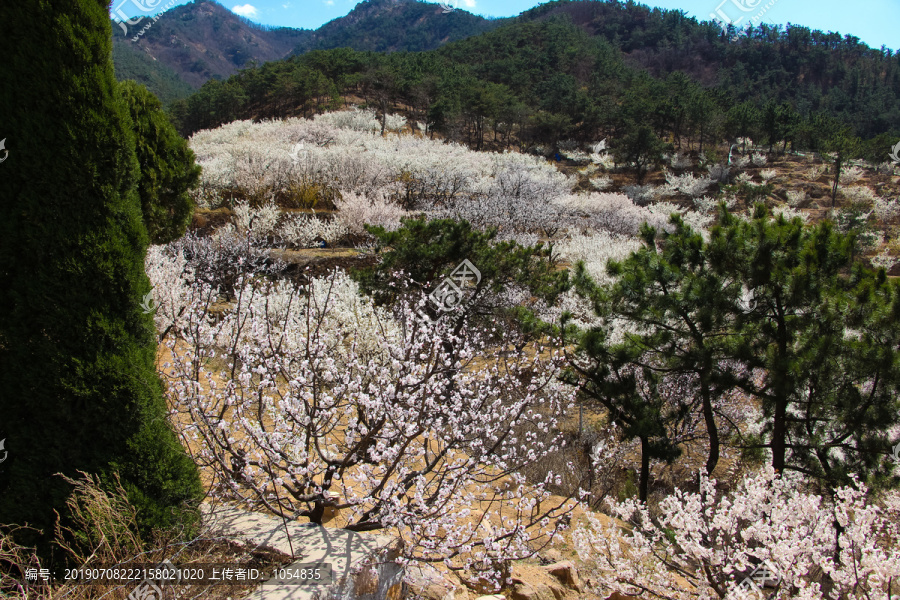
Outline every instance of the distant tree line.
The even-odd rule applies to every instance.
[[[875,51],[856,40],[791,26],[785,30],[760,25],[733,41],[721,29],[663,11],[650,11],[646,19],[658,25],[614,33],[610,22],[593,35],[572,21],[585,19],[576,12],[536,19],[533,13],[499,29],[427,52],[385,54],[339,49],[312,52],[282,61],[253,66],[224,81],[210,81],[192,97],[171,105],[170,114],[184,135],[235,120],[309,116],[339,107],[345,95],[357,96],[380,111],[404,109],[434,133],[469,144],[474,148],[546,145],[565,139],[588,142],[606,138],[618,140],[648,132],[678,149],[701,151],[722,140],[749,137],[766,143],[772,151],[794,149],[824,150],[835,129],[870,142],[858,145],[856,154],[881,162],[900,132],[900,58],[889,50]],[[638,54],[650,63],[647,52],[669,48],[674,56],[689,54],[711,66],[719,64],[718,85],[706,85],[685,71],[650,65],[646,69],[632,66]],[[547,6],[597,9],[615,2],[554,2]],[[611,12],[625,20],[627,9]],[[706,50],[696,49],[702,36]]]

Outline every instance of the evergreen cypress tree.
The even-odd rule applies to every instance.
[[[133,81],[120,82],[120,89],[130,114],[141,171],[138,189],[143,217],[152,244],[165,244],[184,235],[195,207],[187,191],[198,184],[201,169],[194,161],[194,154],[184,139],[177,132],[163,110],[160,101],[143,86]]]
[[[98,474],[107,483],[117,471],[136,508],[141,528],[169,525],[188,515],[180,510],[200,492],[198,472],[167,423],[165,403],[154,367],[155,349],[152,316],[142,312],[139,303],[151,287],[142,267],[148,240],[135,190],[138,167],[128,113],[115,81],[111,59],[111,28],[107,2],[100,0],[33,0],[0,3],[0,43],[6,76],[0,94],[0,125],[10,153],[0,172],[0,439],[6,439],[7,458],[0,466],[0,523],[29,524],[42,530],[43,536],[19,541],[38,544],[45,553],[57,510],[65,520],[64,502],[71,489],[56,473],[79,477],[77,470]]]

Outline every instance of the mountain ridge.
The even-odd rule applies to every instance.
[[[313,50],[349,47],[355,50],[385,52],[427,50],[496,28],[504,19],[491,20],[457,9],[445,15],[439,5],[413,0],[362,0],[349,13],[312,30],[258,25],[232,12],[215,0],[196,0],[190,3],[175,7],[156,17],[146,18],[129,27],[127,36],[118,22],[113,22],[114,61],[118,79],[133,79],[145,85],[166,103],[185,97],[211,79],[223,80],[248,66],[286,58]]]

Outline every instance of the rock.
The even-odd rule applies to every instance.
[[[546,571],[558,579],[563,585],[580,592],[582,591],[582,585],[578,575],[576,567],[572,561],[562,561],[543,567]]]
[[[479,597],[474,600],[506,600],[505,596],[501,594],[496,594],[492,595],[480,596]]]
[[[539,567],[516,565],[513,569],[512,578],[513,584],[510,591],[512,600],[563,600],[567,594],[567,589],[555,578]]]

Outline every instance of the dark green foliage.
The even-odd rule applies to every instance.
[[[380,262],[373,267],[353,272],[352,276],[360,283],[361,289],[381,304],[393,304],[401,295],[393,284],[395,273],[402,271],[410,278],[415,292],[430,292],[464,260],[468,259],[481,273],[481,280],[469,298],[474,301],[468,314],[497,315],[503,304],[491,300],[491,296],[515,285],[523,286],[535,296],[552,302],[568,285],[567,271],[556,271],[548,258],[550,252],[541,246],[523,247],[511,241],[495,242],[496,230],[478,231],[465,221],[443,220],[405,219],[401,228],[390,232],[380,227],[366,228],[377,237],[382,254]]]
[[[746,152],[746,140],[757,130],[761,117],[760,112],[752,102],[746,101],[734,105],[727,110],[726,124],[726,137],[731,139],[744,138],[740,148],[742,152]]]
[[[109,484],[118,470],[144,530],[183,521],[185,505],[197,500],[200,488],[198,472],[168,425],[166,405],[155,369],[156,344],[153,320],[138,305],[150,288],[143,263],[148,240],[135,187],[139,171],[129,117],[113,74],[110,25],[106,2],[95,0],[36,0],[28,2],[0,4],[0,43],[8,84],[0,92],[0,112],[9,155],[0,176],[0,439],[5,439],[9,457],[0,466],[0,523],[28,523],[44,531],[41,538],[20,541],[47,545],[57,509],[66,520],[64,501],[71,488],[55,472],[78,478],[77,469],[99,474]]]
[[[144,87],[131,81],[120,82],[120,91],[130,113],[140,171],[138,187],[143,219],[152,244],[165,244],[184,235],[194,208],[188,190],[196,186],[199,180],[201,168],[194,163],[194,154],[169,121],[160,104],[159,100]]]
[[[161,103],[165,106],[176,100],[186,98],[196,92],[196,88],[182,80],[174,70],[159,61],[152,58],[138,46],[129,40],[114,35],[113,48],[113,54],[116,76],[119,81],[132,80],[144,85],[158,97]]]
[[[604,331],[596,328],[584,333],[579,341],[578,352],[591,359],[589,366],[573,365],[574,373],[565,378],[572,384],[580,383],[583,396],[587,401],[597,403],[608,411],[608,419],[618,427],[625,440],[639,439],[641,443],[641,468],[638,486],[639,499],[646,502],[649,488],[649,465],[651,459],[673,462],[682,453],[669,435],[666,427],[679,420],[678,409],[673,410],[659,392],[660,377],[650,368],[641,368],[641,352],[637,347],[620,344],[610,344]]]
[[[712,229],[708,252],[711,267],[752,289],[755,302],[751,310],[735,311],[733,356],[765,374],[761,385],[749,377],[737,382],[738,387],[760,399],[766,421],[759,444],[771,450],[773,468],[798,470],[831,486],[848,483],[851,472],[876,485],[886,481],[884,465],[891,448],[886,432],[898,422],[900,407],[896,398],[900,381],[900,330],[887,324],[897,310],[897,284],[887,282],[883,275],[853,263],[855,236],[837,233],[830,222],[809,227],[796,220],[771,219],[763,205],[757,205],[753,221],[743,221],[724,212],[720,225]]]
[[[799,120],[799,116],[790,104],[785,102],[778,104],[771,100],[764,108],[762,112],[762,127],[769,145],[769,152],[772,152],[775,145],[782,141],[786,147],[788,141],[794,138]]]
[[[607,328],[597,327],[583,333],[577,350],[586,361],[573,367],[587,398],[602,404],[627,436],[641,439],[643,454],[663,460],[672,446],[663,424],[677,423],[689,410],[699,414],[710,448],[706,471],[712,472],[718,459],[719,429],[732,429],[724,440],[757,457],[765,449],[776,471],[798,470],[828,488],[849,483],[852,472],[872,486],[897,485],[898,479],[889,477],[892,444],[887,434],[900,420],[900,333],[894,320],[900,313],[900,285],[853,262],[855,236],[837,233],[829,221],[809,228],[799,220],[772,219],[761,203],[750,221],[738,219],[724,210],[707,243],[674,215],[670,234],[644,227],[644,247],[620,263],[609,263],[608,272],[617,279],[610,287],[596,287],[580,268],[576,276],[576,289],[592,301],[599,317],[625,319],[633,332],[618,343],[610,343]],[[758,401],[764,418],[761,435],[742,437],[720,410],[718,399],[730,391],[739,391]],[[662,378],[681,374],[692,376],[691,393],[662,402],[653,391]],[[641,496],[646,497],[646,456],[642,456]]]
[[[619,318],[635,325],[640,332],[629,336],[620,344],[607,349],[592,342],[590,358],[602,362],[601,356],[607,353],[628,358],[628,363],[654,374],[691,375],[696,396],[680,398],[676,413],[685,411],[695,402],[702,414],[710,447],[705,469],[708,475],[713,473],[720,455],[719,427],[716,421],[717,400],[727,388],[728,375],[720,362],[728,357],[723,345],[732,333],[729,329],[729,299],[721,291],[730,283],[727,277],[708,268],[703,237],[684,223],[677,214],[671,217],[672,233],[663,233],[645,225],[642,234],[644,246],[621,263],[611,262],[606,269],[618,279],[608,291],[598,289],[585,274],[583,265],[579,265],[577,283],[579,291],[592,299],[597,311],[606,317]]]
[[[608,289],[598,287],[586,274],[583,264],[576,265],[576,290],[591,300],[597,313],[607,319],[624,319],[637,331],[618,343],[607,342],[607,331],[599,328],[588,331],[581,338],[578,351],[590,359],[587,367],[575,366],[576,372],[586,381],[585,396],[608,409],[610,420],[621,426],[625,438],[639,438],[642,444],[642,465],[639,489],[641,499],[646,499],[649,485],[649,458],[672,460],[680,454],[670,434],[693,410],[701,413],[710,447],[705,470],[711,475],[719,459],[720,437],[716,412],[718,398],[727,388],[720,361],[724,358],[723,343],[729,334],[727,297],[721,293],[727,280],[707,267],[702,236],[683,223],[680,217],[672,215],[672,233],[662,233],[645,225],[642,234],[644,246],[621,263],[611,262],[606,269],[617,281]],[[664,399],[656,392],[665,379],[674,376],[690,376],[692,393]]]
[[[758,202],[762,202],[772,194],[774,190],[774,185],[770,183],[757,185],[749,182],[740,183],[723,186],[721,190],[727,194],[733,194],[745,201],[748,205],[752,205]]]
[[[818,120],[821,128],[821,147],[822,151],[830,154],[831,160],[830,168],[832,181],[831,202],[832,209],[834,210],[841,174],[848,160],[859,155],[861,148],[861,142],[858,137],[853,136],[848,126],[842,124],[831,118],[823,118]]]
[[[648,125],[636,125],[631,127],[624,137],[614,145],[613,150],[616,162],[620,164],[632,164],[634,169],[638,184],[643,183],[644,178],[648,171],[662,163],[662,153],[671,149],[659,139]]]

